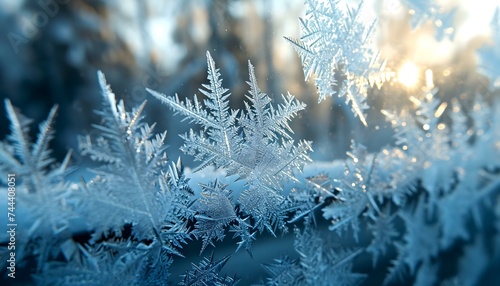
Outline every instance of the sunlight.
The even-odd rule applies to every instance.
[[[400,83],[407,87],[413,87],[418,83],[419,77],[419,69],[414,63],[410,62],[406,62],[406,63],[402,65],[398,73],[398,79]]]

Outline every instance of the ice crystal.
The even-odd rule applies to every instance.
[[[71,234],[70,227],[70,222],[75,216],[69,197],[71,188],[70,183],[64,181],[64,176],[70,171],[69,167],[71,152],[67,154],[62,164],[58,165],[52,157],[49,145],[54,136],[53,125],[57,110],[57,106],[52,108],[47,119],[39,125],[39,131],[36,142],[33,142],[29,136],[31,120],[25,117],[6,98],[5,103],[6,113],[10,123],[11,133],[4,142],[0,142],[0,172],[2,176],[0,182],[4,185],[14,188],[14,192],[9,192],[5,186],[5,206],[9,213],[3,220],[8,227],[13,227],[16,240],[13,245],[9,244],[9,232],[4,232],[0,237],[10,252],[15,249],[16,261],[23,263],[24,259],[32,255],[37,260],[36,271],[40,271],[43,264],[52,257],[59,255],[60,251],[58,244],[69,238]],[[4,265],[6,259],[0,265]]]
[[[231,286],[237,284],[238,280],[232,277],[227,276],[220,273],[221,270],[230,258],[230,256],[227,256],[215,262],[214,260],[213,252],[210,258],[206,257],[197,265],[193,263],[192,265],[192,269],[182,276],[183,279],[179,285],[188,286],[186,285],[199,286],[211,285],[218,286]]]
[[[248,97],[249,103],[245,103],[245,110],[230,111],[228,99],[230,94],[222,86],[222,80],[213,60],[207,51],[208,75],[209,84],[204,85],[200,92],[207,96],[203,107],[196,97],[191,101],[181,102],[178,97],[167,96],[151,90],[147,90],[153,95],[171,108],[177,113],[184,115],[186,119],[204,128],[199,134],[192,131],[181,137],[186,141],[182,149],[186,153],[194,156],[196,160],[202,162],[197,171],[211,164],[226,170],[227,175],[236,175],[241,179],[245,179],[247,188],[239,197],[238,201],[244,214],[252,216],[256,220],[255,227],[261,231],[265,228],[273,233],[276,227],[282,228],[283,224],[282,206],[287,202],[281,193],[283,180],[297,180],[293,172],[301,170],[304,164],[310,161],[308,154],[311,150],[310,142],[300,140],[297,146],[291,138],[292,131],[288,123],[298,112],[305,108],[304,104],[299,102],[291,95],[282,96],[284,103],[274,107],[271,103],[271,98],[260,90],[257,84],[253,66],[249,61],[250,89]]]
[[[226,189],[227,185],[223,185],[216,181],[212,184],[208,185],[202,185],[204,191],[202,193],[203,198],[199,200],[199,203],[197,209],[195,231],[192,233],[197,237],[202,237],[203,239],[202,252],[208,244],[214,245],[213,244],[212,240],[216,239],[222,241],[224,237],[224,229],[232,222],[238,220],[238,218],[234,209],[233,200],[231,196],[231,192]]]
[[[296,229],[294,247],[299,256],[299,260],[292,260],[287,257],[275,260],[275,264],[265,265],[263,266],[271,276],[266,279],[265,285],[269,286],[280,285],[328,285],[333,282],[337,285],[357,285],[364,280],[364,275],[352,272],[352,260],[362,251],[358,250],[353,251],[345,249],[338,250],[328,247],[318,231],[313,229],[310,225],[306,224],[306,228],[302,231]]]
[[[383,82],[384,78],[382,72],[384,64],[379,62],[379,55],[373,46],[373,41],[375,22],[367,25],[362,18],[363,1],[355,8],[343,9],[338,1],[306,1],[306,16],[300,20],[302,34],[300,40],[285,37],[295,49],[301,58],[306,80],[314,75],[320,102],[328,96],[338,95],[339,98],[345,97],[345,101],[351,108],[355,116],[358,116],[363,124],[367,125],[365,110],[369,107],[366,103],[367,89],[373,84]]]
[[[79,211],[86,220],[96,239],[109,231],[119,233],[125,224],[132,224],[132,235],[137,239],[152,239],[160,243],[172,253],[178,254],[177,248],[189,237],[185,219],[191,216],[189,207],[192,203],[192,192],[187,185],[187,180],[179,172],[180,164],[168,166],[164,143],[166,132],[154,135],[152,126],[142,122],[141,113],[145,107],[146,101],[131,112],[126,112],[123,101],[116,102],[115,96],[107,84],[102,73],[98,73],[103,95],[103,109],[97,113],[103,117],[102,124],[93,126],[98,132],[97,137],[85,136],[80,137],[79,145],[83,155],[87,155],[96,162],[101,162],[100,166],[92,170],[98,175],[83,188]],[[101,215],[94,216],[97,209]]]

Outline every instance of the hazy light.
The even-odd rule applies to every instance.
[[[421,102],[420,100],[413,96],[409,96],[411,97],[409,98],[412,103],[416,106],[420,106]],[[417,109],[417,113],[419,113],[419,112]],[[420,114],[418,114],[416,114],[418,115]]]
[[[400,14],[403,9],[403,5],[401,4],[400,0],[387,0],[384,2],[388,12],[392,14]]]
[[[430,89],[434,87],[433,77],[433,73],[432,70],[428,69],[425,72],[426,84],[427,88],[431,88]]]
[[[398,73],[398,78],[399,82],[407,87],[413,87],[418,83],[419,77],[419,70],[417,66],[413,63],[412,62],[408,62],[404,64],[403,64],[400,69]]]
[[[437,118],[439,118],[443,113],[447,107],[447,103],[446,102],[442,102],[435,112],[434,115]]]

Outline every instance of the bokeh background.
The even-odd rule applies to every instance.
[[[411,62],[417,69],[414,76],[417,83],[425,80],[425,70],[431,69],[441,97],[469,96],[489,85],[486,78],[477,72],[477,49],[490,41],[489,26],[497,1],[483,0],[474,1],[460,0],[439,1],[447,11],[455,9],[451,22],[455,28],[452,35],[436,40],[434,26],[425,24],[416,29],[412,29],[410,12],[397,0],[366,0],[363,18],[369,23],[377,16],[377,44],[390,69],[394,71],[395,78],[381,88],[373,88],[370,92],[368,118],[369,126],[365,127],[351,115],[349,108],[339,99],[318,103],[314,82],[305,82],[299,57],[282,36],[300,38],[299,17],[305,13],[302,0],[75,0],[1,0],[0,5],[0,97],[9,99],[28,117],[40,123],[54,104],[60,107],[56,127],[57,133],[53,146],[55,156],[60,160],[69,149],[77,149],[77,135],[90,132],[92,123],[98,123],[98,119],[92,111],[100,106],[100,93],[97,82],[96,70],[103,71],[118,98],[123,99],[128,107],[138,106],[144,100],[149,100],[146,111],[148,123],[158,122],[157,131],[168,130],[169,154],[173,158],[180,156],[179,148],[182,143],[177,135],[186,132],[189,128],[144,90],[150,88],[168,95],[178,93],[181,98],[192,97],[206,80],[206,50],[210,51],[221,71],[225,86],[231,90],[231,108],[241,108],[247,87],[248,72],[247,61],[251,60],[255,67],[261,89],[279,101],[279,95],[288,91],[307,104],[308,108],[292,122],[296,137],[313,141],[313,160],[326,161],[344,157],[352,139],[359,141],[373,151],[390,142],[391,131],[380,112],[382,108],[397,109],[408,104],[408,95],[418,91],[398,80],[398,73],[406,63]],[[8,121],[3,115],[0,119],[0,138],[4,138],[8,131]],[[83,159],[76,155],[74,164],[84,164]],[[190,157],[183,157],[186,165],[190,165]],[[34,126],[32,132],[34,137],[38,128]],[[344,1],[354,5],[359,1]]]

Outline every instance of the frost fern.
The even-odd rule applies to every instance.
[[[148,89],[151,94],[166,104],[177,113],[182,114],[186,119],[198,124],[203,128],[198,134],[191,129],[189,133],[181,137],[186,141],[182,149],[186,153],[194,156],[196,160],[203,163],[195,170],[200,170],[209,165],[214,165],[218,168],[223,168],[228,176],[237,175],[239,179],[245,179],[247,188],[238,199],[244,214],[252,216],[256,221],[256,226],[261,232],[266,227],[272,234],[277,226],[283,229],[283,222],[282,207],[286,202],[281,192],[283,180],[297,180],[293,172],[301,170],[304,164],[310,161],[308,154],[311,150],[310,142],[301,141],[296,145],[289,134],[293,132],[287,123],[299,112],[304,109],[305,105],[296,100],[292,95],[282,96],[284,103],[275,107],[270,104],[271,100],[266,94],[261,92],[257,84],[253,67],[249,62],[250,91],[246,98],[251,102],[245,104],[245,110],[230,111],[228,99],[230,94],[222,86],[222,80],[213,60],[207,51],[208,75],[209,84],[204,85],[200,92],[207,96],[203,106],[196,97],[191,101],[181,102],[178,97],[167,96]]]

